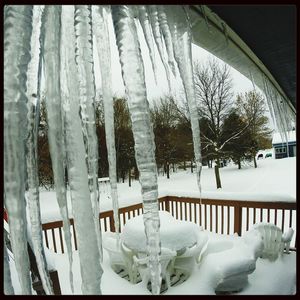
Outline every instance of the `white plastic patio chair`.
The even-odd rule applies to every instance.
[[[128,273],[129,279],[130,282],[135,284],[136,282],[137,284],[138,274],[137,269],[134,263],[133,257],[137,254],[129,248],[123,243],[121,243],[121,250],[125,266]]]
[[[168,289],[170,286],[170,275],[172,271],[172,262],[176,255],[176,251],[171,250],[167,248],[161,248],[161,253],[159,257],[159,261],[161,265],[161,271],[162,277],[166,282]],[[143,284],[147,287],[148,283],[150,279],[150,272],[148,264],[149,264],[149,256],[144,257],[140,258],[136,255],[134,255],[133,258],[134,264],[137,269],[139,272],[142,278]]]
[[[200,271],[209,274],[201,284],[208,286],[212,293],[231,293],[240,291],[248,284],[248,275],[254,271],[256,267],[257,256],[255,252],[257,247],[262,243],[260,235],[254,234],[249,235],[247,240],[241,237],[230,237],[226,238],[218,236],[210,238],[208,242],[203,248],[198,259]],[[251,242],[253,246],[250,245]]]
[[[108,251],[111,266],[114,271],[119,274],[123,269],[127,272],[125,263],[121,252],[120,245],[118,245],[116,233],[108,232],[106,232],[102,234],[103,248]]]
[[[173,262],[172,270],[173,268],[176,277],[172,277],[172,283],[176,283],[180,278],[181,277],[185,280],[190,276],[194,268],[196,261],[198,264],[198,261],[200,254],[202,250],[208,242],[208,235],[207,233],[203,231],[199,231],[196,244],[190,247],[185,248],[185,251],[180,255],[177,254]]]
[[[276,260],[280,256],[284,253],[284,249],[286,249],[286,252],[289,253],[290,245],[291,240],[293,236],[294,231],[291,227],[286,233],[283,234],[280,228],[273,224],[269,223],[265,223],[261,222],[263,223],[258,223],[254,225],[250,231],[257,231],[260,233],[263,243],[263,247],[259,255],[262,258],[266,258],[272,261]]]

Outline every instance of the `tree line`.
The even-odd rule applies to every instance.
[[[225,160],[231,160],[241,169],[243,160],[252,160],[255,168],[257,166],[255,155],[259,149],[271,148],[270,130],[267,126],[269,120],[265,115],[266,110],[264,97],[259,92],[254,90],[234,96],[232,91],[233,86],[228,66],[219,64],[216,60],[211,60],[206,64],[194,63],[194,78],[196,90],[196,97],[201,135],[201,148],[203,165],[214,166],[217,188],[221,188],[221,181],[219,169]],[[170,171],[179,168],[185,169],[190,168],[193,173],[194,159],[191,128],[186,99],[175,99],[171,96],[167,95],[150,104],[150,110],[156,148],[156,159],[158,171],[170,178]],[[130,186],[132,178],[138,179],[138,171],[135,160],[134,143],[129,111],[125,97],[114,97],[114,115],[117,174],[117,180],[124,182],[127,178]],[[38,141],[39,161],[39,176],[41,185],[48,187],[53,185],[53,179],[50,156],[48,147],[46,113],[42,100],[40,114],[40,121]],[[108,168],[107,151],[105,137],[104,115],[103,102],[99,95],[95,102],[96,131],[98,139],[99,163],[98,177],[108,177]]]

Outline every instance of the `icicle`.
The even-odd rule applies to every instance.
[[[99,199],[98,176],[98,146],[95,122],[95,110],[94,106],[95,98],[95,82],[94,75],[93,52],[92,20],[91,13],[91,7],[86,5],[75,6],[75,59],[77,63],[79,81],[80,109],[85,144],[86,148],[89,184],[93,209],[95,229],[97,234],[97,238],[101,261],[102,261],[103,255],[100,226],[99,223]]]
[[[151,27],[147,10],[145,6],[143,5],[138,5],[137,7],[139,14],[138,13],[140,23],[142,28],[145,39],[148,47],[150,59],[151,59],[152,68],[154,75],[156,85],[158,83],[157,78],[157,68],[155,58],[155,52]]]
[[[157,8],[156,5],[149,5],[148,7],[147,5],[148,13],[148,14],[150,18],[150,22],[155,42],[162,62],[165,70],[170,94],[171,94],[172,89],[171,88],[170,73],[168,65],[166,62],[166,60],[164,52],[164,48],[161,34],[160,29],[158,14]]]
[[[173,51],[172,39],[171,34],[167,20],[167,18],[166,14],[164,10],[164,6],[160,5],[157,6],[158,13],[158,17],[160,29],[164,38],[165,43],[168,55],[168,62],[171,69],[175,77],[176,77],[176,64],[174,56]]]
[[[132,9],[130,6],[123,6],[112,6],[112,14],[122,70],[123,79],[126,89],[135,145],[135,153],[137,165],[140,173],[140,182],[142,189],[145,231],[147,240],[147,250],[149,257],[149,267],[151,276],[152,294],[160,294],[161,274],[161,267],[159,262],[160,244],[159,228],[160,224],[158,210],[157,172],[155,157],[155,146],[153,132],[150,118],[149,105],[147,99],[144,70],[136,28],[134,21]]]
[[[192,37],[187,15],[183,6],[166,6],[165,10],[168,18],[168,22],[172,36],[174,55],[179,69],[180,75],[182,79],[190,115],[195,159],[196,165],[197,181],[200,193],[200,201],[201,199],[201,184],[200,182],[202,167],[200,132],[195,93],[192,59],[191,43]]]
[[[266,77],[263,74],[264,91],[272,118],[280,134],[282,141],[286,140],[285,141],[288,146],[288,139],[287,132],[289,131],[290,125],[293,120],[293,116],[290,111],[282,97],[272,85]]]
[[[92,205],[90,199],[90,195],[87,166],[85,160],[85,150],[81,122],[79,114],[79,92],[78,79],[82,77],[77,76],[78,72],[75,63],[75,57],[74,48],[75,44],[74,17],[74,7],[66,5],[62,7],[62,33],[61,38],[63,42],[61,49],[61,87],[66,135],[66,145],[68,161],[68,175],[70,186],[72,204],[80,262],[81,275],[82,281],[82,294],[101,294],[101,287],[100,289],[101,277],[103,272],[100,263],[100,258],[96,232],[95,230]]]
[[[102,90],[104,108],[105,126],[105,130],[109,167],[109,174],[113,207],[115,230],[117,234],[117,238],[119,238],[119,216],[118,212],[119,208],[118,202],[117,183],[116,160],[115,138],[114,125],[114,109],[112,91],[112,82],[110,54],[110,45],[108,27],[108,16],[109,12],[108,7],[100,6],[95,8],[93,18],[94,25],[93,30],[96,37],[100,68],[101,72]]]
[[[263,87],[265,96],[267,100],[268,107],[271,115],[271,117],[273,121],[275,126],[276,126],[276,121],[274,111],[271,100],[269,94],[267,82],[265,76],[263,76]]]
[[[12,285],[11,275],[10,270],[9,263],[9,259],[7,251],[7,249],[5,241],[5,235],[3,235],[4,239],[4,276],[3,280],[4,286],[4,294],[7,295],[14,295],[14,289]]]
[[[72,251],[70,227],[67,204],[65,181],[64,143],[62,119],[60,89],[59,75],[60,59],[59,53],[60,41],[61,6],[54,6],[46,5],[43,14],[42,19],[41,38],[42,52],[44,64],[45,82],[45,101],[47,113],[48,133],[49,147],[51,158],[57,199],[59,206],[63,222],[63,230],[69,259],[70,269],[70,281],[72,292],[74,291],[73,286],[72,263]]]
[[[24,197],[25,191],[25,142],[27,134],[27,98],[25,93],[26,89],[26,74],[30,58],[30,42],[32,31],[32,6],[28,5],[23,6],[19,5],[6,7],[4,26],[4,182],[5,204],[9,217],[9,223],[11,244],[20,283],[23,294],[32,294],[29,259],[27,249],[27,235],[26,230],[27,226],[25,201]]]
[[[41,22],[41,10],[39,6],[35,6],[33,10],[33,28],[31,40],[31,60],[28,66],[27,79],[28,116],[28,136],[26,144],[27,148],[26,163],[27,161],[27,181],[28,185],[27,202],[29,210],[31,229],[31,237],[33,249],[36,259],[37,265],[44,290],[47,295],[53,294],[52,284],[50,280],[43,246],[40,209],[39,196],[39,189],[38,168],[37,163],[38,159],[37,154],[37,139],[39,119],[39,100],[38,84],[40,77],[41,69],[39,47],[39,41]]]

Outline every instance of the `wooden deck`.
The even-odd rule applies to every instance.
[[[167,196],[159,199],[159,209],[168,211],[177,219],[191,221],[212,232],[223,234],[235,234],[241,235],[246,231],[250,229],[252,225],[258,222],[268,222],[277,225],[284,232],[291,226],[294,230],[296,235],[296,202],[267,202],[261,201],[206,199],[201,199],[201,204],[199,199],[183,197]],[[46,246],[55,252],[64,253],[64,242],[62,229],[63,221],[57,221],[42,225]],[[130,206],[119,208],[120,232],[127,220],[143,213],[143,207],[141,203]],[[99,218],[100,226],[102,231],[115,231],[114,219],[112,210],[99,213]],[[76,233],[73,219],[70,219],[73,249],[77,250],[77,246]],[[296,238],[295,236],[291,245],[291,250],[296,249]]]

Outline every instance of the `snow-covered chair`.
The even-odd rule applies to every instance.
[[[138,274],[136,266],[135,266],[133,258],[136,253],[129,248],[123,243],[121,243],[121,250],[125,266],[128,273],[130,283],[137,283]]]
[[[255,231],[259,232],[261,236],[263,243],[263,247],[258,255],[262,258],[266,258],[272,261],[276,260],[280,256],[284,253],[284,249],[286,249],[286,252],[289,253],[291,239],[292,239],[294,231],[291,227],[286,233],[282,233],[281,229],[275,225],[270,223],[265,223],[261,222],[263,223],[258,223],[253,226],[250,232]]]
[[[161,253],[159,257],[159,261],[161,265],[161,269],[162,279],[165,280],[166,284],[169,289],[170,285],[170,275],[172,272],[172,263],[176,255],[176,251],[171,250],[167,248],[161,248]],[[148,283],[150,280],[150,272],[148,264],[149,264],[149,256],[139,258],[136,254],[133,257],[134,264],[136,268],[139,272],[142,278],[143,284],[147,287],[149,288]]]
[[[119,273],[124,270],[127,272],[126,267],[121,250],[119,242],[118,242],[116,233],[109,232],[105,232],[102,234],[103,248],[108,251],[110,262],[111,267],[116,273],[120,274]]]
[[[245,239],[241,237],[232,237],[224,238],[218,237],[217,239],[211,238],[201,252],[198,259],[200,270],[208,274],[202,284],[208,285],[211,291],[217,293],[232,293],[241,291],[248,283],[248,275],[254,271],[256,267],[257,253],[261,247],[262,243],[260,235],[252,234]]]
[[[172,279],[172,284],[174,281],[174,283],[178,281],[180,277],[183,277],[183,280],[186,280],[191,274],[195,265],[195,260],[198,264],[199,257],[202,250],[208,242],[208,235],[207,233],[203,231],[199,231],[197,238],[197,243],[194,245],[190,247],[185,248],[184,252],[180,255],[178,255],[178,252],[173,262],[173,266],[172,267],[174,271],[175,275]]]

